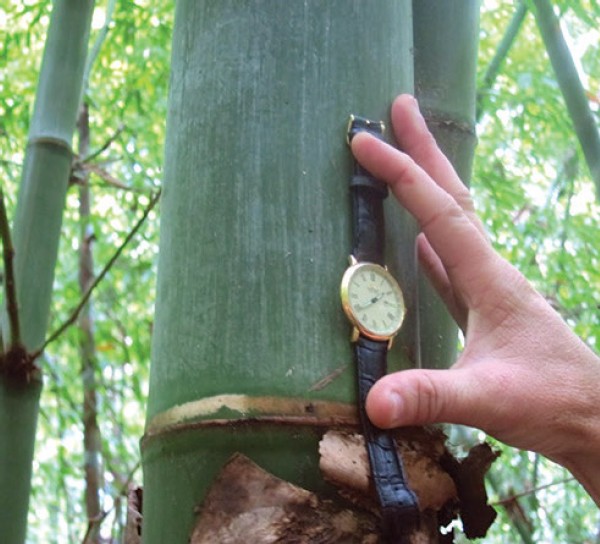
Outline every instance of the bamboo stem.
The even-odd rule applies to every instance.
[[[0,436],[11,438],[0,449],[0,537],[3,543],[19,544],[27,540],[27,520],[36,429],[42,381],[27,352],[37,349],[44,342],[52,299],[52,290],[65,200],[72,163],[71,143],[81,95],[82,81],[94,4],[94,0],[54,0],[45,44],[23,168],[13,223],[13,241],[15,250],[14,273],[17,280],[16,299],[18,303],[21,349],[9,352],[17,363],[16,371],[7,377],[0,375]]]
[[[490,91],[514,41],[519,32],[528,10],[527,4],[521,0],[493,57],[484,75],[482,84],[477,93],[476,122],[479,121],[484,111],[483,102]]]
[[[475,133],[476,74],[477,46],[479,22],[479,3],[472,0],[448,0],[441,2],[434,0],[413,0],[413,27],[415,55],[414,65],[415,93],[428,125],[439,146],[449,159],[465,185],[469,184],[476,140]],[[447,368],[455,361],[458,329],[455,322],[437,293],[422,272],[418,283],[419,341],[421,359],[425,368]]]
[[[91,47],[86,60],[86,64],[84,69],[82,97],[86,95],[89,84],[89,79],[92,67],[99,53],[108,33],[116,4],[116,0],[109,0],[106,10],[106,13],[104,23],[97,36],[96,39]]]
[[[97,408],[97,386],[95,372],[96,349],[94,335],[94,321],[89,300],[82,308],[79,318],[80,339],[79,346],[81,362],[81,373],[83,385],[83,427],[85,491],[86,512],[88,520],[95,520],[101,515],[100,490],[102,475],[100,462],[101,456],[101,433],[98,425]],[[79,187],[80,242],[79,253],[79,284],[82,295],[86,293],[93,280],[93,262],[92,245],[93,235],[90,228],[91,193],[89,185],[89,172],[84,169],[82,182]],[[88,103],[83,102],[78,121],[79,143],[79,156],[86,156],[89,152],[90,132]],[[95,544],[99,542],[99,526],[92,523],[84,544]]]
[[[18,280],[18,295],[22,342],[28,350],[36,350],[45,338],[52,297],[52,290],[64,205],[72,164],[72,151],[71,144],[80,102],[90,25],[94,4],[93,0],[60,0],[53,3],[52,19],[48,32],[29,133],[27,149],[14,219],[15,273]]]
[[[593,115],[590,109],[588,99],[567,44],[560,28],[560,22],[555,14],[550,0],[533,0],[536,9],[535,14],[537,24],[544,42],[559,85],[562,93],[577,136],[597,191],[597,197],[600,201],[600,135]]]

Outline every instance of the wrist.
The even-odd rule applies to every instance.
[[[597,386],[600,381],[600,358],[586,348],[587,352],[583,362],[592,371],[588,375],[589,380],[582,389],[582,393],[579,399],[580,405],[571,413],[570,432],[570,439],[566,442],[569,444],[564,453],[556,456],[555,460],[570,471],[586,490],[598,506],[600,506],[600,390]],[[582,363],[581,359],[578,363]]]
[[[597,505],[600,507],[600,452],[596,450],[588,455],[583,455],[560,462],[575,478],[584,488]]]

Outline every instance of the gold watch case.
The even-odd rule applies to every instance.
[[[359,333],[373,340],[390,342],[400,329],[406,312],[402,290],[394,278],[386,268],[375,263],[365,262],[358,263],[351,256],[351,265],[345,272],[342,278],[340,293],[343,309],[354,328],[351,341],[356,341]]]

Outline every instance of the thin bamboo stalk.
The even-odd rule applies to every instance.
[[[80,353],[83,394],[82,419],[83,427],[85,495],[86,512],[88,521],[88,530],[84,539],[84,544],[96,544],[100,542],[100,530],[102,515],[100,492],[102,485],[102,437],[98,421],[98,395],[96,375],[96,347],[91,295],[79,313],[78,324],[80,331]],[[94,238],[90,216],[91,212],[92,193],[89,182],[90,171],[83,168],[79,188],[79,212],[80,228],[79,261],[79,285],[82,296],[86,296],[94,281],[94,262],[92,248],[92,242]],[[83,75],[83,96],[87,94],[92,67],[106,38],[117,0],[109,0],[105,21],[88,54]],[[78,154],[81,160],[90,155],[90,128],[89,107],[84,97],[77,124],[79,136],[79,145]]]
[[[494,55],[487,68],[481,85],[477,92],[477,98],[476,121],[479,121],[484,111],[485,99],[492,88],[506,58],[519,32],[526,15],[528,11],[528,7],[525,1],[521,0]]]
[[[536,21],[542,37],[575,130],[593,181],[596,185],[597,197],[600,201],[600,134],[595,120],[589,106],[589,102],[571,54],[560,27],[560,22],[554,11],[551,0],[533,0]]]
[[[45,47],[14,222],[15,272],[22,342],[26,350],[30,352],[41,346],[46,332],[62,216],[72,161],[71,143],[80,98],[91,18],[94,5],[93,0],[55,0]],[[0,375],[0,534],[4,544],[22,544],[25,538],[35,433],[41,388],[41,376],[31,367],[16,379],[9,380],[4,374]],[[6,333],[6,318],[2,325]]]
[[[72,156],[71,144],[80,102],[90,23],[94,4],[93,0],[61,0],[55,1],[42,64],[38,87],[14,221],[15,269],[18,283],[17,288],[20,315],[23,331],[23,342],[28,350],[34,350],[42,345],[46,332],[64,203],[70,175]]]
[[[100,492],[102,478],[101,467],[101,435],[98,423],[97,404],[96,360],[96,348],[94,334],[94,321],[90,298],[79,315],[78,323],[80,343],[79,345],[83,391],[83,406],[82,410],[84,455],[85,499],[87,518],[91,521],[98,519],[101,513]],[[91,192],[89,184],[89,172],[84,171],[79,187],[79,209],[80,233],[79,256],[79,284],[82,295],[86,293],[94,279],[94,265],[92,249],[93,233],[90,222]],[[85,156],[89,154],[90,133],[88,104],[84,102],[78,119],[79,145],[79,156]],[[83,544],[95,544],[100,541],[99,524],[93,523]]]

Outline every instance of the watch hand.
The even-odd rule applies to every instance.
[[[372,298],[365,304],[359,305],[355,305],[356,310],[363,310],[371,306],[379,301],[385,294],[386,293],[381,293],[377,296]]]

